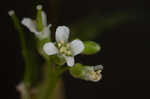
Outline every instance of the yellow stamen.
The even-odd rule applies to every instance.
[[[69,48],[70,48],[70,44],[67,44],[66,47]]]
[[[71,55],[71,51],[67,51],[67,55]]]
[[[61,40],[60,43],[63,44],[64,44],[64,40]]]
[[[60,49],[60,53],[64,53],[65,52],[65,48],[63,47],[61,48]]]
[[[62,45],[61,43],[58,43],[58,44],[59,49]]]
[[[102,70],[99,70],[95,72],[98,73],[98,74],[102,72]]]

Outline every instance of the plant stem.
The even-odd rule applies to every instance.
[[[42,14],[42,5],[38,5],[37,8],[37,27],[38,31],[42,31],[43,29]]]
[[[14,26],[19,33],[20,41],[21,41],[22,53],[23,54],[26,65],[25,72],[24,83],[25,81],[25,87],[26,99],[31,99],[27,89],[28,89],[28,86],[30,86],[31,81],[31,77],[30,79],[31,75],[30,69],[31,70],[30,68],[32,68],[29,66],[33,65],[29,63],[31,62],[29,58],[28,59],[29,54],[26,42],[25,37],[25,33],[24,33],[19,21],[16,15],[15,16],[15,11],[14,13],[10,15],[12,20],[14,24]]]

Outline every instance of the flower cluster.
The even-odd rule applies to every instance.
[[[67,63],[67,67],[68,65],[70,68],[69,70],[73,77],[79,78],[84,80],[96,82],[100,80],[101,80],[102,76],[101,71],[102,73],[103,68],[101,65],[95,66],[85,66],[80,64],[76,64],[75,61],[74,57],[79,54],[88,54],[86,55],[94,54],[99,51],[101,47],[96,43],[92,41],[88,41],[84,42],[79,39],[76,39],[70,42],[69,41],[70,31],[68,27],[66,26],[58,26],[56,30],[55,36],[55,40],[57,41],[51,41],[51,35],[50,30],[51,24],[47,25],[47,18],[46,13],[42,10],[42,6],[38,4],[37,9],[37,17],[35,20],[30,18],[23,18],[22,22],[21,20],[22,25],[23,25],[28,28],[30,32],[34,33],[35,35],[39,40],[42,46],[42,50],[44,53],[43,57],[45,54],[49,57],[50,56],[59,56],[63,59],[60,60],[65,61],[62,63]],[[11,17],[14,13],[15,12],[11,11],[10,10],[9,14]],[[41,42],[46,39],[50,39],[43,44]],[[65,64],[60,64],[63,65]],[[20,87],[19,90],[21,89]]]

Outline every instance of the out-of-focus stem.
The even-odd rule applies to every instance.
[[[57,26],[56,25],[59,19],[59,14],[60,10],[59,12],[60,8],[60,0],[48,0],[49,5],[48,10],[49,14],[48,12],[48,16],[50,16],[49,19],[50,23],[54,24],[53,25],[53,26]]]
[[[30,69],[31,71],[30,67],[31,69],[30,64],[30,60],[28,58],[29,54],[28,56],[28,51],[25,39],[25,36],[23,30],[17,17],[18,16],[16,16],[14,11],[9,11],[9,14],[14,24],[14,26],[19,33],[20,41],[21,41],[22,53],[23,54],[26,65],[25,72],[24,83],[25,81],[25,87],[26,99],[31,99],[29,94],[28,91],[28,86],[29,88],[31,81],[31,77],[30,79],[31,75]]]

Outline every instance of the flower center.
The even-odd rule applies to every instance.
[[[100,78],[100,74],[102,71],[101,70],[95,71],[91,71],[93,70],[89,71],[90,75],[90,77],[94,80],[99,80]]]
[[[58,48],[60,53],[63,54],[65,54],[67,56],[71,56],[72,55],[71,48],[69,43],[66,43],[62,40],[58,42],[57,45]]]

